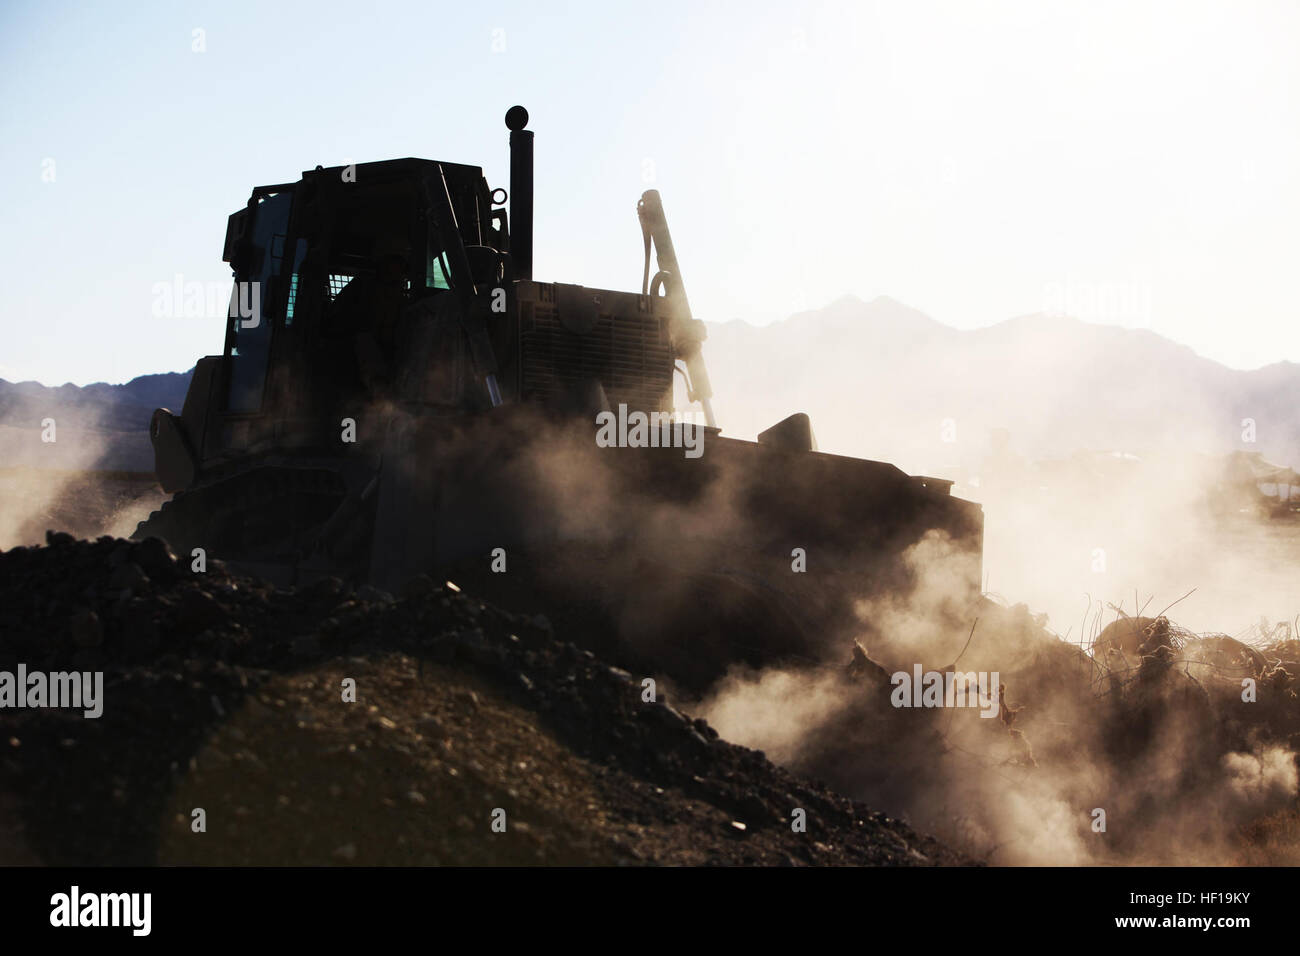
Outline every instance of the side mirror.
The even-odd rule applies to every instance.
[[[511,278],[511,262],[508,254],[499,252],[494,248],[487,246],[469,245],[464,248],[469,262],[472,281],[478,287],[487,287],[507,284]]]
[[[247,230],[251,219],[251,210],[248,206],[229,216],[223,252],[223,261],[233,265],[240,258],[244,248]]]

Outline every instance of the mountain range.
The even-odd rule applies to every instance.
[[[1083,450],[1116,452],[1141,456],[1175,453],[1223,454],[1235,450],[1259,451],[1272,460],[1300,464],[1300,365],[1284,361],[1251,371],[1230,369],[1152,331],[1092,324],[1061,316],[1031,315],[973,330],[957,330],[886,297],[867,302],[847,296],[823,308],[759,328],[739,321],[711,325],[705,348],[720,426],[738,437],[751,437],[795,410],[810,414],[820,450],[897,462],[908,471],[933,473],[973,466],[988,455],[999,439],[1015,453],[1030,459],[1064,457]]]
[[[153,471],[153,454],[147,431],[154,408],[165,407],[180,412],[191,373],[187,372],[144,375],[123,384],[96,383],[84,386],[69,384],[53,387],[30,381],[13,384],[0,378],[0,467],[23,466],[41,468]],[[50,434],[43,422],[52,418],[55,429]]]

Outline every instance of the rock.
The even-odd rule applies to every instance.
[[[128,590],[134,593],[139,591],[146,587],[151,581],[141,566],[132,561],[128,561],[119,565],[112,573],[109,578],[110,587],[120,590]]]
[[[491,666],[501,663],[505,652],[499,647],[490,643],[481,630],[461,630],[455,636],[457,648],[457,657],[481,666]]]
[[[150,537],[135,543],[131,550],[131,559],[137,564],[152,578],[161,578],[167,581],[176,574],[176,557],[163,539],[156,537]]]
[[[682,713],[666,703],[658,703],[651,705],[643,711],[663,726],[668,727],[686,727],[690,725],[689,719]]]
[[[122,612],[122,633],[124,648],[131,657],[144,657],[156,651],[161,644],[161,631],[151,603],[144,599],[138,597],[131,600]]]
[[[73,614],[69,621],[69,625],[74,645],[82,648],[95,647],[101,644],[103,639],[103,629],[99,617],[93,610],[83,609]]]
[[[395,603],[394,596],[385,591],[370,585],[362,585],[356,592],[356,596],[359,601],[374,604],[387,605]]]
[[[428,574],[419,574],[407,580],[401,589],[402,597],[407,600],[413,600],[428,596],[436,591],[436,586]]]
[[[207,562],[207,569],[205,573],[214,579],[219,580],[229,579],[231,575],[225,563],[222,561],[210,558]]]
[[[201,588],[189,588],[182,593],[179,603],[177,616],[179,625],[191,630],[199,630],[224,618],[225,612],[214,598]]]
[[[95,671],[103,669],[106,659],[101,647],[85,647],[77,650],[72,656],[72,664],[75,669],[85,671]]]
[[[444,736],[446,732],[442,724],[434,716],[430,715],[421,718],[416,723],[416,728],[422,733],[432,736]]]
[[[296,656],[302,658],[313,658],[321,654],[321,645],[319,640],[313,633],[295,638],[292,643],[292,653]]]
[[[752,827],[756,827],[771,820],[780,819],[780,814],[766,803],[758,794],[751,791],[745,794],[738,802],[738,809],[745,819],[749,821]]]

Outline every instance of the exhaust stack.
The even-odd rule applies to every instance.
[[[532,279],[533,248],[533,132],[525,129],[529,117],[526,109],[516,104],[505,114],[505,122],[510,131],[510,251],[515,279]]]

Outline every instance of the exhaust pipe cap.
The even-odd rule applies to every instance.
[[[528,122],[529,115],[526,109],[518,104],[509,109],[505,115],[505,125],[512,131],[519,131],[524,129]]]

